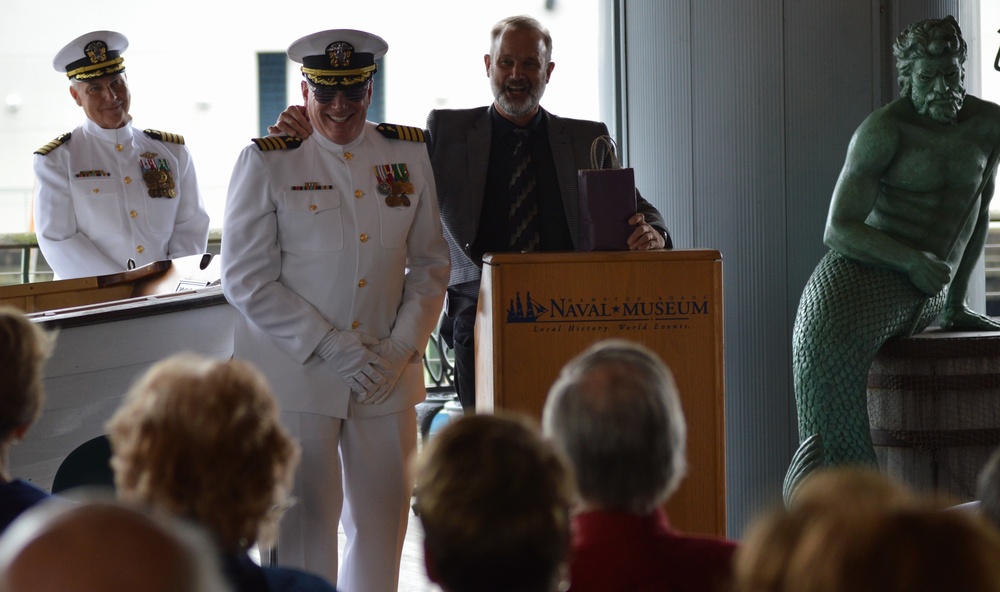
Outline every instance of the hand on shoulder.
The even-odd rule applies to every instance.
[[[305,106],[297,105],[291,105],[280,114],[275,124],[268,127],[268,133],[271,135],[282,135],[293,136],[305,139],[311,135],[313,129],[306,110]]]

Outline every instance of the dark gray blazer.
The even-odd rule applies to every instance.
[[[449,285],[480,279],[480,262],[473,262],[469,254],[478,229],[484,196],[491,141],[492,126],[488,107],[458,110],[432,110],[427,117],[428,142],[445,236],[450,247],[452,266]],[[579,214],[577,170],[592,168],[590,158],[591,144],[596,137],[609,134],[603,122],[563,118],[541,109],[542,115],[547,121],[547,128],[559,186],[572,240],[577,246],[579,237]],[[644,214],[646,222],[663,233],[668,247],[672,245],[662,217],[650,203],[638,195],[638,211]],[[607,168],[612,158],[602,143],[597,157]]]

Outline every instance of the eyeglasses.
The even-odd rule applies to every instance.
[[[318,103],[325,104],[332,102],[338,93],[343,93],[345,100],[349,102],[360,102],[365,98],[370,86],[370,80],[363,83],[346,87],[321,85],[310,85],[313,96]]]

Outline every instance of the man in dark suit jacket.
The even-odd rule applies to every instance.
[[[518,250],[510,246],[508,187],[513,169],[517,129],[526,129],[534,171],[538,235],[534,251],[572,251],[578,246],[580,212],[577,185],[577,170],[591,168],[591,146],[595,138],[609,133],[604,123],[559,117],[541,108],[539,103],[554,67],[551,57],[552,40],[547,30],[534,18],[518,16],[503,19],[492,28],[490,53],[483,57],[495,100],[491,106],[460,110],[431,110],[427,120],[430,150],[443,226],[451,250],[452,266],[447,303],[447,318],[441,329],[446,335],[450,327],[456,362],[455,382],[463,408],[468,411],[475,407],[474,325],[483,253]],[[662,216],[650,203],[638,196],[637,213],[628,222],[636,227],[625,246],[634,251],[672,247]],[[598,159],[608,169],[611,156],[601,143]]]
[[[609,133],[601,122],[562,118],[548,112],[539,105],[555,64],[551,61],[552,37],[534,17],[516,16],[501,20],[491,29],[491,49],[484,59],[494,98],[492,106],[458,110],[432,110],[427,118],[428,140],[442,221],[451,254],[452,268],[441,331],[455,352],[455,383],[464,411],[475,409],[474,325],[483,253],[528,250],[543,251],[573,251],[579,243],[580,212],[576,171],[591,168],[591,146],[595,138]],[[536,204],[537,235],[528,249],[511,246],[510,186],[519,131],[527,130],[525,141],[530,149]],[[628,222],[636,228],[623,247],[634,251],[673,247],[661,214],[637,194],[637,213]],[[300,110],[289,108],[268,132],[308,135],[312,128]],[[601,143],[597,157],[603,168],[610,168],[611,155]]]

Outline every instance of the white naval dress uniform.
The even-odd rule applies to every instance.
[[[242,313],[235,332],[234,355],[253,362],[265,373],[278,397],[286,425],[299,439],[304,451],[293,494],[298,502],[282,517],[278,546],[279,561],[321,574],[350,592],[395,590],[412,485],[404,466],[416,446],[415,405],[426,397],[421,358],[409,362],[388,399],[377,405],[357,405],[346,382],[314,350],[330,329],[364,332],[377,339],[392,337],[422,353],[439,317],[450,270],[450,260],[439,217],[433,173],[424,143],[385,138],[370,121],[356,141],[342,147],[315,132],[297,148],[263,150],[252,144],[243,150],[235,166],[226,203],[222,257],[222,285],[228,300]],[[408,195],[410,205],[391,207],[379,190],[375,166],[405,164],[414,193]],[[337,576],[337,521],[343,521],[348,540],[339,580]]]
[[[209,220],[198,187],[193,163],[188,149],[182,144],[156,140],[141,131],[134,130],[131,121],[119,129],[103,129],[89,119],[71,133],[71,137],[42,154],[36,153],[34,159],[36,182],[34,197],[34,219],[39,247],[58,278],[65,279],[109,274],[127,270],[130,258],[138,267],[155,261],[205,253],[207,246]],[[169,167],[176,193],[175,197],[150,198],[140,159],[145,154],[146,161]]]

